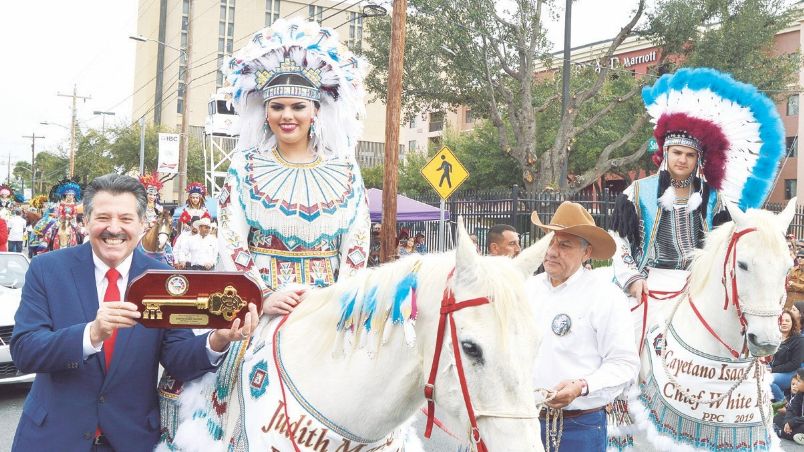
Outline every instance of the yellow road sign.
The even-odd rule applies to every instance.
[[[444,146],[433,157],[420,171],[424,177],[441,197],[443,199],[447,200],[461,184],[469,177],[469,173],[448,147]]]

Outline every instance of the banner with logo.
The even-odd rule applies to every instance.
[[[179,156],[179,150],[180,134],[165,133],[159,133],[158,162],[157,172],[164,173],[170,173],[174,174],[178,172]]]

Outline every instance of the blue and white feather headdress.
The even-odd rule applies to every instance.
[[[655,128],[654,132],[659,148],[654,155],[654,161],[665,169],[664,157],[667,145],[680,144],[697,149],[700,155],[699,174],[709,186],[717,190],[722,198],[738,204],[741,209],[761,207],[769,193],[779,169],[779,164],[784,154],[784,131],[782,122],[773,102],[751,85],[736,81],[730,75],[708,68],[680,69],[674,74],[663,75],[652,87],[643,88],[643,99]]]
[[[280,19],[271,26],[254,34],[246,46],[234,54],[222,67],[227,83],[226,89],[232,96],[231,102],[241,118],[238,148],[247,149],[259,146],[274,147],[276,139],[266,124],[265,100],[276,97],[297,97],[320,102],[320,107],[316,120],[316,129],[320,135],[311,141],[314,152],[325,158],[336,156],[353,156],[357,140],[362,131],[361,117],[365,112],[363,80],[365,64],[341,44],[334,30],[320,27],[317,23],[298,19],[286,20]],[[301,78],[305,83],[271,83],[291,74]]]

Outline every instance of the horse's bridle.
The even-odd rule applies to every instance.
[[[465,308],[478,306],[491,303],[488,297],[479,297],[457,302],[449,283],[455,271],[453,267],[447,278],[447,282],[441,302],[440,313],[434,355],[428,381],[424,388],[424,395],[427,402],[427,422],[424,436],[430,439],[435,417],[435,404],[434,399],[435,381],[442,349],[447,320],[449,321],[453,355],[455,360],[456,367],[465,405],[471,426],[471,439],[479,452],[487,452],[488,450],[481,436],[477,423],[477,417],[493,417],[527,419],[537,418],[539,413],[526,413],[522,414],[493,412],[474,410],[469,392],[463,367],[455,321],[452,315],[454,312]]]
[[[737,264],[736,254],[737,242],[746,234],[757,231],[754,227],[733,232],[728,245],[723,265],[722,282],[724,289],[724,302],[723,311],[727,310],[730,302],[735,308],[740,325],[740,332],[743,337],[746,333],[747,321],[745,317],[746,314],[760,317],[778,317],[782,310],[761,310],[748,308],[741,306],[737,285],[736,272],[735,268]],[[736,350],[720,338],[714,330],[703,317],[696,307],[691,296],[688,296],[689,302],[693,311],[710,334],[729,350],[730,354],[735,358],[739,358],[741,353]],[[728,295],[731,289],[731,297]]]

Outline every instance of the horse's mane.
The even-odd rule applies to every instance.
[[[704,247],[696,252],[693,262],[690,268],[690,293],[701,293],[708,283],[710,277],[720,278],[722,274],[723,260],[733,231],[735,227],[734,222],[730,221],[712,230],[706,235]],[[757,228],[756,236],[761,240],[760,244],[762,252],[786,255],[788,251],[777,225],[774,220],[775,216],[772,212],[759,209],[750,209],[744,214],[751,219],[752,226]]]
[[[455,265],[455,252],[438,254],[412,255],[376,268],[366,269],[330,287],[310,290],[286,322],[289,326],[328,308],[318,317],[304,334],[312,341],[323,345],[318,352],[325,353],[332,350],[344,333],[351,334],[352,351],[367,344],[373,348],[379,348],[389,316],[404,314],[399,307],[409,301],[408,295],[411,284],[417,286],[417,303],[440,303],[449,273]],[[513,267],[512,260],[504,257],[480,257],[475,260],[474,274],[481,276],[479,280],[466,280],[457,274],[458,282],[454,277],[451,284],[470,285],[472,290],[489,297],[497,322],[504,326],[510,324],[514,318],[528,319],[531,313],[527,303],[521,295],[521,284],[516,284],[516,277],[522,278],[521,273]]]

